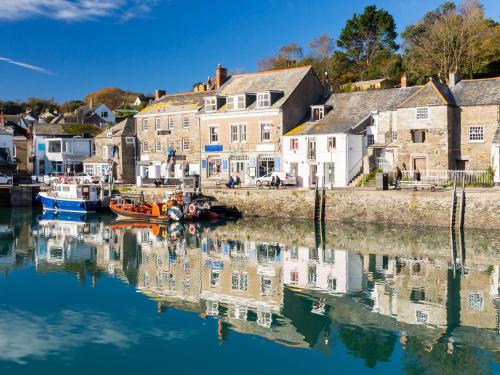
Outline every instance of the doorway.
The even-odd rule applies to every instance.
[[[466,170],[467,168],[468,160],[458,160],[458,158],[455,162],[455,169],[458,170]]]
[[[247,161],[243,160],[231,160],[231,175],[234,177],[239,177],[242,183],[246,183],[246,171]]]
[[[427,168],[427,161],[426,157],[417,157],[413,159],[413,170],[416,171],[425,171]]]
[[[310,167],[309,180],[309,184],[311,187],[316,186],[317,176],[317,165],[315,164],[311,164]]]

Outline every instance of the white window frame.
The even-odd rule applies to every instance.
[[[213,126],[209,126],[209,143],[212,144],[218,144],[219,142],[219,126],[215,125]],[[216,138],[216,140],[214,140],[214,135]]]
[[[299,138],[297,137],[293,137],[295,138],[290,138],[290,151],[294,151],[294,152],[298,150],[299,146]]]
[[[144,140],[143,143],[142,152],[149,153],[149,142],[148,140]]]
[[[148,132],[149,130],[149,119],[143,119],[142,124],[142,128],[143,132]]]
[[[157,153],[161,153],[162,151],[162,143],[160,139],[156,139],[155,142],[155,152]]]
[[[271,142],[272,134],[271,135],[272,127],[273,126],[271,122],[261,122],[260,125],[260,141],[263,142]],[[268,133],[269,135],[268,139],[267,140],[264,136],[264,134]],[[268,131],[264,132],[265,127],[268,127]]]
[[[184,129],[189,128],[190,124],[190,122],[189,115],[182,115],[182,125]]]
[[[371,147],[370,146],[375,144],[375,135],[373,134],[367,134],[367,147]],[[369,140],[372,139],[372,141]]]
[[[107,132],[106,136],[107,136],[108,139],[111,139],[113,137],[113,133],[111,132]]]
[[[93,164],[85,164],[84,167],[84,173],[86,173],[90,175],[94,175],[95,171],[95,168]]]
[[[429,120],[429,111],[430,113],[429,107],[417,107],[416,109],[415,116],[416,120],[420,121],[424,121]]]
[[[317,121],[321,120],[324,116],[325,109],[324,106],[312,106],[311,109],[311,121]],[[315,109],[319,109],[319,117],[318,119],[314,119],[314,111]]]
[[[239,124],[239,137],[240,143],[246,143],[247,141],[247,125],[245,124]]]
[[[186,138],[182,139],[182,150],[185,151],[189,151],[190,141],[189,143],[189,138]]]
[[[233,95],[235,96],[231,96],[227,97],[226,101],[226,105],[229,112],[230,111],[241,110],[246,108],[246,100],[245,95]],[[241,103],[240,99],[243,99]]]
[[[212,112],[216,112],[217,110],[217,97],[209,97],[205,98],[205,112],[209,113]]]
[[[267,108],[271,106],[271,93],[269,92],[265,92],[263,93],[257,93],[256,98],[257,96],[257,105],[256,103],[257,108]]]
[[[161,118],[156,118],[155,121],[155,129],[156,131],[161,130]]]
[[[327,147],[328,151],[336,150],[337,141],[337,137],[333,136],[328,136],[327,139]]]
[[[239,125],[237,124],[231,124],[230,127],[230,142],[233,143],[238,143],[239,137]]]
[[[174,117],[175,116],[172,115],[168,116],[168,128],[169,130],[173,129],[175,125]]]
[[[125,138],[126,144],[134,144],[135,142],[134,137],[127,137]]]
[[[428,311],[416,310],[415,313],[415,320],[416,324],[427,324],[429,321],[429,317],[430,315]]]
[[[485,142],[484,138],[485,132],[485,126],[483,125],[470,125],[468,129],[467,136],[469,144],[470,143],[483,143]]]

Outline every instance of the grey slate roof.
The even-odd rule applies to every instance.
[[[452,93],[446,84],[441,84],[441,83],[430,80],[427,84],[420,88],[420,90],[414,93],[411,97],[407,98],[404,102],[400,103],[399,107],[404,108],[426,106],[433,106],[454,105],[455,103]]]
[[[109,128],[95,137],[98,138],[107,138],[107,134],[111,131],[113,137],[131,136],[135,136],[135,118],[130,118],[124,120],[117,124]]]
[[[340,93],[332,94],[325,104],[334,107],[328,112],[323,119],[316,122],[307,122],[301,126],[302,128],[297,131],[294,128],[288,135],[326,134],[337,133],[341,133],[360,123],[364,119],[373,111],[380,111],[395,110],[400,103],[422,88],[418,86],[413,87],[351,92],[352,93]]]
[[[243,74],[231,76],[220,88],[217,92],[217,95],[224,96],[229,96],[239,94],[278,91],[284,94],[272,103],[271,108],[281,108],[307,74],[314,74],[310,66],[300,67],[247,74]],[[255,101],[246,108],[248,110],[255,109],[256,103]],[[225,111],[225,105],[218,111],[221,112]]]
[[[55,136],[53,137],[62,136],[74,136],[65,130],[70,129],[75,126],[81,126],[81,124],[45,124],[36,123],[34,126],[34,134],[38,135],[49,136]],[[94,125],[92,124],[83,124],[86,125]]]
[[[177,94],[164,95],[159,99],[152,102],[145,107],[138,115],[146,115],[158,113],[181,112],[195,109],[198,110],[202,105],[204,97],[208,96],[212,93],[209,91],[207,92],[188,92]]]
[[[493,104],[500,105],[500,77],[495,78],[474,80],[465,80],[461,81],[456,85],[450,88],[453,95],[458,106],[485,105]]]

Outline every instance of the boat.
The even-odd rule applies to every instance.
[[[231,208],[221,205],[211,205],[209,200],[205,198],[197,198],[192,200],[190,195],[179,192],[167,193],[165,200],[156,202],[146,202],[142,199],[136,200],[129,198],[118,198],[112,201],[109,206],[112,212],[119,216],[119,218],[150,221],[162,223],[176,221],[198,221],[218,219],[223,219],[238,218],[242,216],[235,208]]]
[[[37,198],[42,204],[44,210],[74,212],[86,213],[99,211],[108,207],[110,199],[109,192],[99,185],[91,184],[83,184],[75,182],[63,182],[55,183],[50,186],[49,190],[38,193]]]

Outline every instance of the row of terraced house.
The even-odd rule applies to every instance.
[[[461,80],[457,73],[451,73],[446,84],[431,79],[423,86],[409,86],[405,75],[396,88],[384,85],[377,89],[377,81],[359,86],[372,89],[343,93],[333,93],[327,76],[319,78],[310,66],[245,74],[229,75],[226,69],[218,65],[214,79],[196,85],[192,91],[174,94],[157,91],[156,98],[134,117],[103,130],[95,137],[83,134],[71,143],[63,136],[65,142],[51,151],[49,144],[39,149],[61,153],[62,157],[80,163],[83,171],[95,175],[113,174],[117,181],[134,182],[138,176],[149,179],[199,175],[204,184],[226,181],[231,176],[238,176],[244,185],[254,185],[255,179],[273,171],[291,172],[297,175],[299,186],[312,187],[317,183],[330,187],[345,187],[376,168],[391,172],[397,166],[409,172],[464,170],[471,171],[489,171],[500,184],[500,78]],[[72,156],[71,152],[87,137],[92,138],[85,155]],[[33,131],[43,140],[43,129],[54,130],[54,124],[43,124]],[[58,124],[62,132],[68,130],[67,126]],[[35,155],[41,160],[44,155]]]

